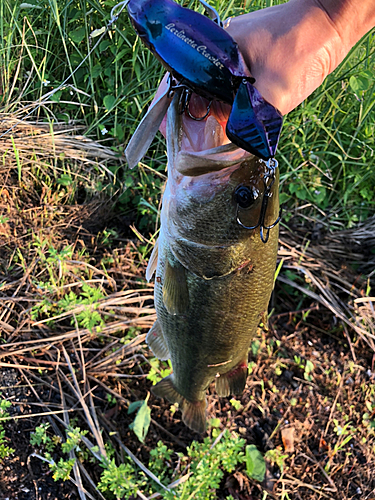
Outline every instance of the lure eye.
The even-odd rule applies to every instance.
[[[248,208],[253,204],[257,197],[257,193],[252,189],[250,187],[241,185],[241,186],[237,187],[235,191],[234,196],[236,202],[239,206],[241,208]]]

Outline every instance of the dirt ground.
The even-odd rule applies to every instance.
[[[144,400],[150,391],[151,381],[147,379],[151,354],[144,340],[145,334],[155,320],[152,297],[153,289],[144,279],[146,263],[130,225],[135,217],[108,212],[108,201],[99,198],[89,201],[59,204],[48,189],[30,190],[26,182],[19,186],[16,170],[3,169],[0,214],[3,218],[0,233],[0,271],[2,275],[0,291],[0,389],[2,397],[12,402],[9,412],[13,419],[4,424],[6,441],[16,450],[0,464],[0,499],[38,500],[73,499],[80,498],[72,481],[55,482],[47,464],[38,458],[38,451],[29,443],[36,426],[47,422],[56,436],[63,436],[64,418],[71,418],[82,429],[88,428],[84,402],[94,408],[106,441],[116,432],[115,448],[121,441],[142,463],[147,464],[150,452],[160,440],[176,452],[186,453],[186,448],[193,440],[202,441],[203,437],[190,431],[181,421],[179,411],[172,413],[169,404],[150,396],[151,425],[143,446],[129,427],[135,417],[126,413],[130,402]],[[249,353],[250,371],[246,389],[236,410],[229,398],[218,398],[213,388],[208,393],[208,418],[220,418],[220,428],[234,431],[263,453],[273,449],[282,460],[268,463],[265,481],[261,484],[248,478],[242,464],[231,474],[225,476],[217,493],[220,500],[231,494],[237,500],[263,499],[265,491],[270,498],[316,500],[323,498],[342,500],[375,498],[375,316],[370,291],[375,251],[375,219],[353,231],[332,234],[327,226],[295,216],[281,232],[279,258],[283,263],[270,304],[271,315],[268,330],[260,328]],[[52,279],[78,293],[82,279],[99,284],[105,295],[97,300],[98,311],[107,319],[100,331],[80,326],[73,320],[81,311],[78,306],[49,324],[48,315],[56,315],[58,299],[44,285]],[[89,466],[90,478],[83,476],[83,484],[94,498],[100,498],[92,485],[98,482],[101,471],[98,465]],[[31,317],[31,308],[45,300],[49,314]],[[50,248],[59,252],[69,246],[73,253],[62,264]],[[123,343],[123,336],[131,333],[131,340]],[[108,229],[114,230],[108,243]]]
[[[284,474],[276,464],[270,464],[265,482],[262,486],[248,479],[242,468],[225,478],[218,495],[220,499],[232,494],[237,500],[262,498],[264,487],[279,499],[286,491],[292,499],[316,499],[320,498],[349,499],[371,498],[375,491],[374,458],[374,434],[370,425],[372,414],[365,422],[366,405],[374,403],[375,386],[374,353],[361,338],[348,331],[336,317],[319,303],[278,282],[271,303],[275,309],[267,331],[260,330],[253,344],[249,359],[252,372],[249,376],[246,390],[240,400],[242,407],[237,411],[230,402],[230,398],[218,398],[213,389],[208,396],[208,418],[220,418],[221,426],[237,432],[249,444],[255,444],[262,453],[275,449],[286,455]],[[1,338],[12,337],[15,348],[4,343],[0,348],[8,353],[3,359],[3,365],[49,367],[41,375],[32,370],[3,367],[0,376],[1,394],[13,403],[9,413],[16,418],[5,425],[6,437],[16,452],[0,465],[0,498],[37,500],[79,498],[71,482],[54,482],[47,465],[32,455],[36,451],[30,444],[30,434],[39,423],[46,422],[45,409],[61,408],[61,398],[57,387],[52,356],[43,348],[30,354],[8,354],[24,346],[34,336],[25,332],[24,345],[19,337],[4,331]],[[193,433],[182,424],[179,412],[171,414],[170,405],[151,396],[152,421],[145,444],[141,445],[129,426],[133,419],[127,412],[127,402],[145,399],[152,382],[145,380],[141,363],[133,362],[125,370],[130,376],[125,382],[93,371],[92,379],[97,381],[93,394],[96,407],[111,430],[117,431],[121,440],[142,462],[147,463],[150,451],[160,439],[175,451],[184,452],[193,439],[202,440],[202,436]],[[128,241],[123,249],[122,269],[132,267],[130,245]],[[314,367],[311,380],[306,376],[302,360],[310,360]],[[143,340],[134,352],[147,358],[151,355]],[[113,408],[105,398],[108,390],[117,395],[117,403]],[[132,268],[134,285],[134,276],[144,276],[144,266]],[[96,348],[99,341],[87,339],[86,346]],[[349,434],[352,439],[340,449],[340,442]],[[100,470],[92,470],[92,478],[98,480]],[[89,351],[86,360],[88,375],[91,355]],[[66,342],[67,350],[73,354],[74,346]],[[119,269],[113,269],[113,276],[120,276]],[[73,364],[79,371],[80,365],[77,358]],[[124,285],[118,278],[118,290]],[[57,334],[45,330],[44,335]],[[285,440],[292,434],[292,443]],[[324,470],[329,463],[329,474]],[[103,257],[103,249],[97,252]]]

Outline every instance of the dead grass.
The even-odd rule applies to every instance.
[[[105,443],[112,442],[120,464],[124,454],[130,456],[152,481],[157,480],[146,466],[150,451],[160,439],[177,451],[183,451],[194,437],[179,420],[179,413],[171,414],[169,405],[151,397],[152,423],[145,445],[141,447],[128,427],[132,417],[125,412],[131,401],[144,399],[151,384],[146,379],[150,354],[144,342],[145,334],[156,318],[152,300],[153,286],[144,282],[145,264],[135,243],[121,235],[108,246],[86,221],[109,217],[103,208],[108,201],[99,197],[80,204],[66,191],[60,196],[50,189],[49,179],[58,177],[62,171],[81,177],[83,182],[108,175],[108,162],[117,161],[114,154],[103,146],[75,135],[77,128],[67,129],[58,124],[51,135],[48,125],[19,123],[16,118],[3,117],[2,129],[17,123],[11,134],[0,141],[3,163],[0,173],[3,180],[1,194],[0,264],[3,276],[0,282],[0,364],[3,380],[6,373],[17,373],[16,382],[5,387],[13,404],[15,422],[27,417],[32,427],[44,419],[49,422],[55,435],[62,438],[73,417],[78,419],[79,426],[90,431],[84,442],[99,458],[107,454]],[[217,498],[225,498],[229,493],[238,499],[265,498],[264,491],[270,498],[293,499],[339,499],[370,498],[374,490],[375,439],[368,408],[375,408],[374,349],[375,329],[374,299],[369,292],[374,275],[375,217],[354,229],[327,234],[314,243],[309,240],[314,227],[299,224],[295,217],[288,228],[281,231],[279,257],[283,262],[273,300],[274,311],[268,332],[260,331],[251,355],[252,372],[238,411],[228,400],[209,393],[208,416],[220,418],[222,427],[235,431],[264,452],[273,449],[286,456],[284,473],[270,462],[264,485],[252,483],[240,469],[226,479]],[[104,498],[94,489],[99,472],[78,460],[70,477],[81,498]],[[71,291],[80,296],[83,282],[100,291],[101,297],[91,306],[76,303],[62,312],[54,304]],[[79,317],[84,310],[95,311],[106,321],[104,325],[87,328],[80,326]],[[60,252],[68,247],[72,249],[67,259],[48,260],[51,249]],[[12,392],[25,385],[29,395],[17,402]],[[35,306],[46,302],[49,308],[36,317],[32,313]],[[29,451],[28,466],[33,471],[32,459],[40,459],[40,455]],[[32,498],[38,498],[38,481],[34,474]],[[306,376],[306,360],[313,362],[311,377]],[[116,399],[114,407],[106,399],[107,393]],[[30,413],[23,413],[25,404],[30,406]],[[36,168],[44,168],[44,174],[36,173]],[[36,245],[36,235],[44,245]],[[9,493],[17,491],[9,484]],[[352,438],[342,445],[347,436]]]

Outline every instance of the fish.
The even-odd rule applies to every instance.
[[[269,164],[230,143],[221,124],[212,113],[205,121],[203,133],[207,150],[195,151],[187,135],[186,116],[179,112],[180,93],[177,89],[167,112],[166,127],[168,166],[168,176],[162,202],[160,234],[150,258],[145,277],[150,281],[155,273],[155,286],[154,297],[157,319],[147,335],[146,341],[155,356],[162,360],[171,359],[173,372],[152,387],[153,394],[179,404],[183,422],[192,430],[203,434],[206,428],[206,391],[214,380],[218,396],[241,395],[245,387],[248,373],[248,349],[259,324],[267,317],[268,304],[273,289],[278,243],[279,197],[278,193],[279,179],[278,169],[269,169]],[[267,231],[267,241],[261,237],[260,220]]]

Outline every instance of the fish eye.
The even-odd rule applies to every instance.
[[[242,185],[237,187],[235,191],[234,196],[236,202],[239,206],[241,208],[249,208],[254,202],[257,199],[258,195],[257,191],[247,186]]]

